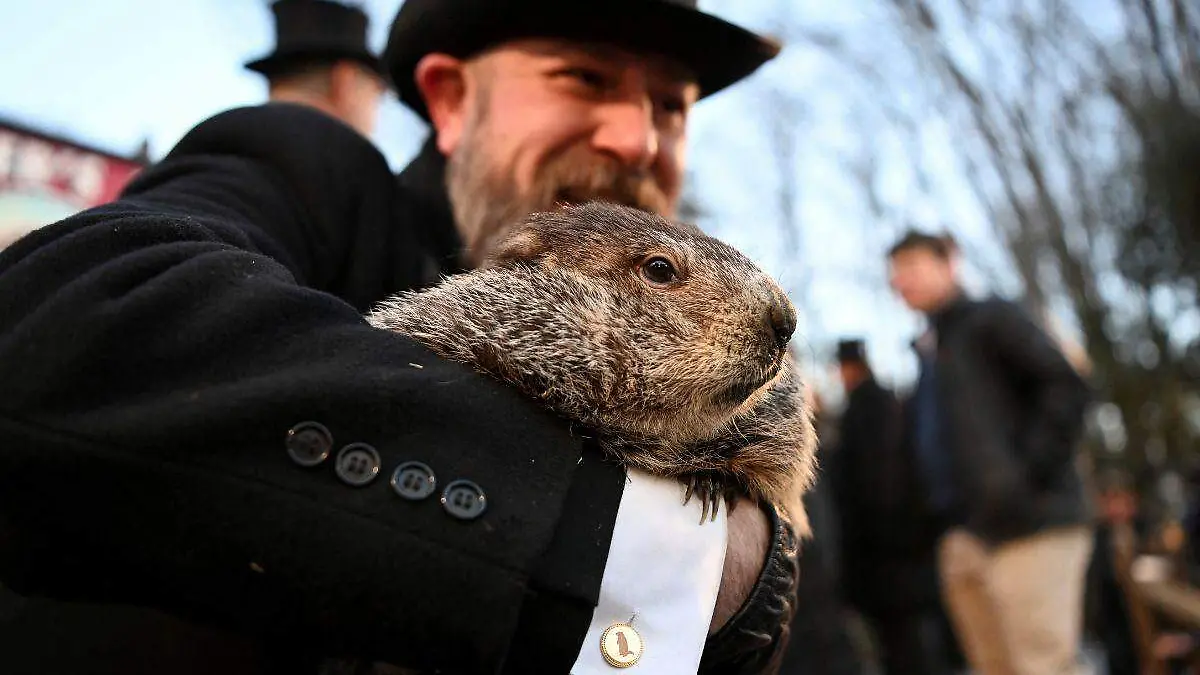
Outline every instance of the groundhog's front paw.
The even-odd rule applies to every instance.
[[[702,511],[700,522],[715,520],[719,506],[723,500],[731,510],[736,502],[736,491],[727,479],[717,474],[709,473],[690,474],[683,479],[687,487],[683,502],[686,505],[694,496],[701,501]]]

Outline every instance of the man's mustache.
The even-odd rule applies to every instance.
[[[603,200],[637,208],[665,216],[669,209],[669,199],[647,172],[626,169],[613,160],[594,156],[581,157],[576,153],[562,156],[552,163],[546,165],[537,180],[537,210],[553,208],[556,204],[565,203],[576,204],[594,200]]]

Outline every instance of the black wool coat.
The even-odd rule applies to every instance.
[[[441,184],[443,167],[432,146],[397,180],[376,148],[347,127],[305,107],[275,104],[224,112],[192,129],[162,163],[143,172],[121,199],[36,231],[0,253],[0,585],[0,673],[309,673],[321,657],[351,656],[450,672],[566,672],[591,621],[625,473],[520,394],[364,322],[361,313],[390,293],[427,284],[454,267],[458,244]],[[393,471],[406,462],[421,462],[435,479],[433,491],[390,483]],[[468,481],[444,504],[439,498],[452,481]],[[350,484],[378,469],[367,485]]]

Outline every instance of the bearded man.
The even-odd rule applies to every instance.
[[[331,656],[446,673],[602,672],[616,659],[634,658],[643,672],[765,672],[785,645],[795,567],[794,538],[769,507],[744,506],[698,527],[698,504],[681,505],[681,486],[611,464],[589,441],[514,392],[365,323],[361,313],[388,295],[477,264],[505,223],[556,201],[605,197],[672,216],[681,194],[688,114],[695,102],[747,76],[779,52],[775,44],[677,0],[550,2],[543,0],[407,0],[394,21],[384,61],[402,100],[432,125],[430,141],[397,181],[376,149],[357,132],[306,106],[276,104],[225,112],[199,125],[116,202],[41,229],[0,254],[0,582],[22,595],[0,614],[0,662],[5,673],[306,673]],[[627,649],[611,655],[601,635],[620,624]]]

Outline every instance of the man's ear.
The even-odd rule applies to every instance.
[[[465,64],[462,60],[442,53],[431,53],[420,59],[414,71],[415,83],[424,100],[436,136],[439,150],[446,156],[451,155],[461,139],[467,112],[467,95]]]

